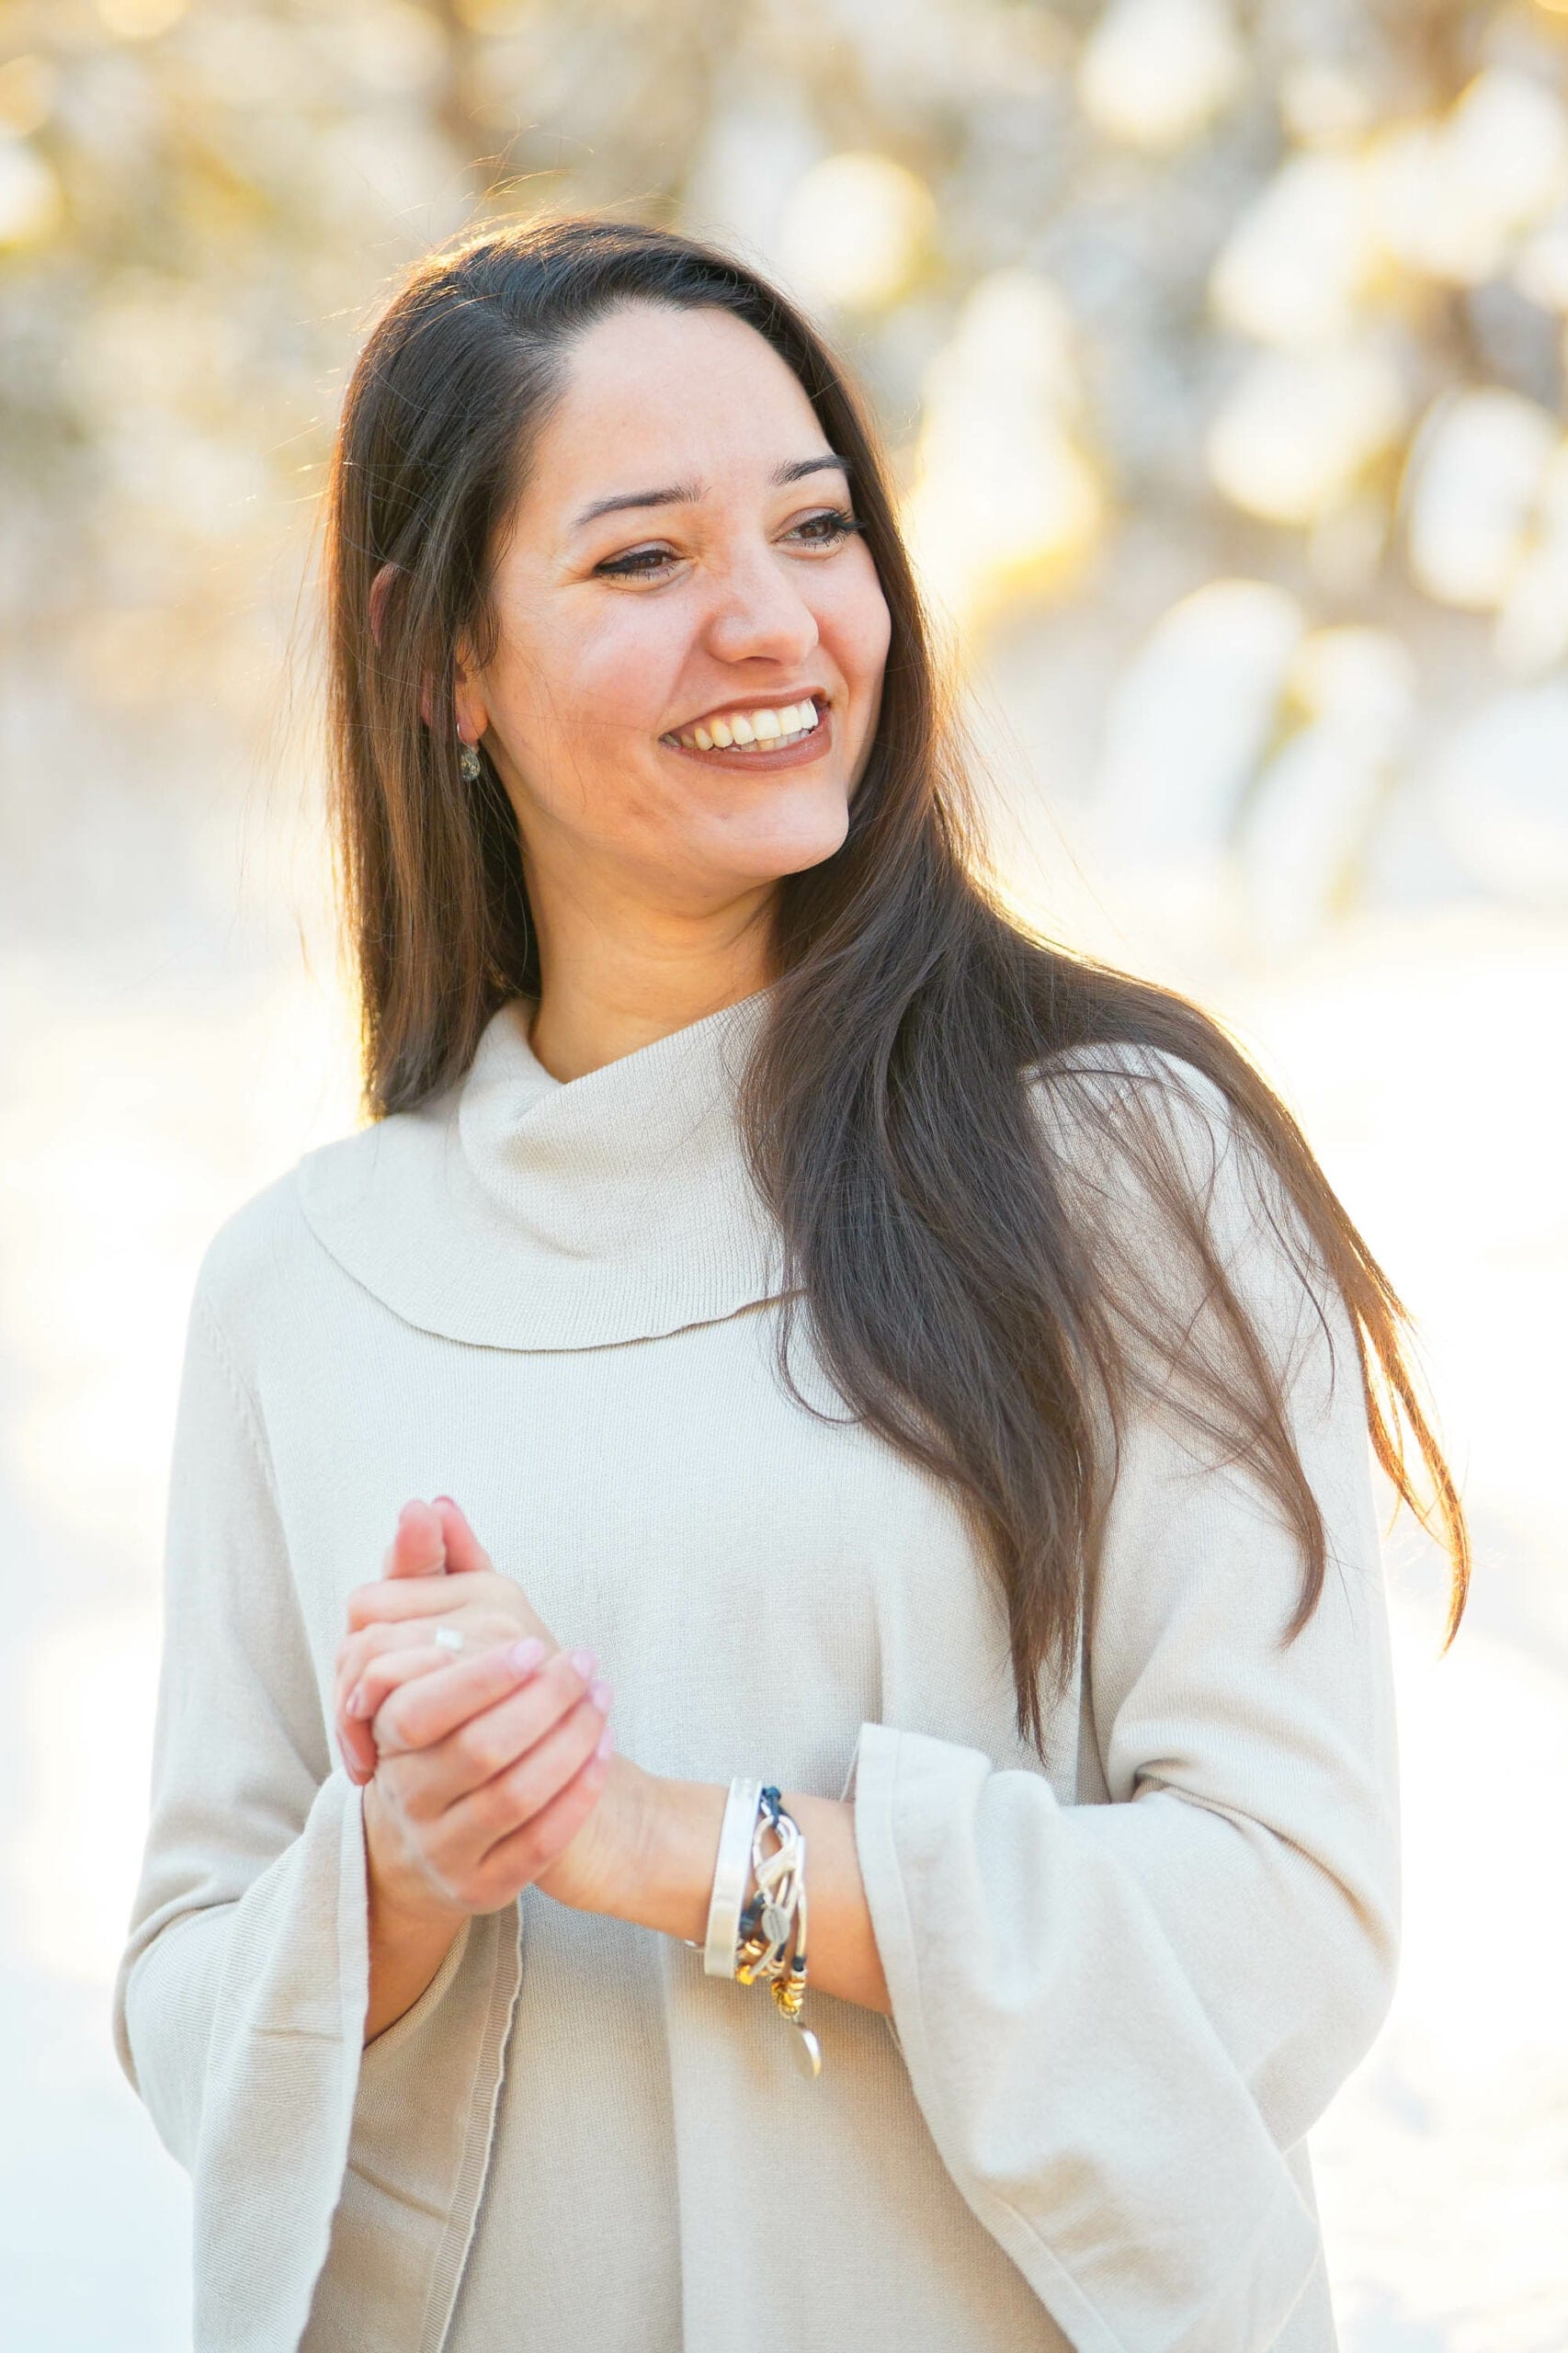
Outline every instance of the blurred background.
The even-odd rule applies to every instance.
[[[1568,2341],[1568,2046],[1562,2029],[1568,1744],[1568,1509],[1560,1475],[1568,1283],[1568,452],[1562,411],[1568,296],[1568,0],[68,0],[0,5],[0,2339],[28,2353],[183,2353],[189,2193],[113,2063],[107,2008],[144,1833],[166,1458],[191,1278],[212,1229],[243,1198],[357,1119],[352,1028],[337,966],[322,829],[312,532],[339,392],[369,317],[403,263],[464,225],[590,205],[714,233],[774,272],[824,324],[869,387],[892,450],[909,534],[962,677],[1007,890],[1063,938],[1199,995],[1279,1086],[1412,1313],[1478,1542],[1470,1611],[1446,1656],[1441,1563],[1408,1518],[1387,1538],[1406,1811],[1405,1963],[1389,2023],[1312,2137],[1342,2340],[1348,2353],[1560,2353]]]

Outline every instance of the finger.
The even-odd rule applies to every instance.
[[[438,1514],[417,1497],[405,1503],[399,1514],[396,1534],[382,1560],[382,1579],[401,1580],[445,1577],[445,1535]],[[346,1663],[340,1646],[335,1692],[335,1715],[339,1748],[349,1779],[360,1786],[372,1777],[376,1761],[375,1745],[368,1724],[361,1726],[345,1714],[346,1686],[351,1688],[360,1670],[358,1661]],[[348,1619],[351,1628],[363,1621],[355,1619],[351,1606]]]
[[[528,1677],[510,1694],[477,1711],[418,1752],[419,1774],[404,1784],[403,1808],[412,1819],[433,1821],[474,1790],[516,1763],[586,1697],[587,1684],[568,1655],[558,1653]],[[382,1715],[382,1736],[396,1748],[402,1747],[403,1711],[417,1711],[426,1694],[415,1684],[393,1695]]]
[[[335,1728],[345,1769],[350,1783],[362,1787],[373,1778],[377,1758],[374,1740],[369,1724],[345,1718],[340,1711],[335,1719]]]
[[[440,1515],[445,1531],[449,1574],[460,1575],[486,1572],[498,1577],[504,1576],[478,1540],[457,1501],[444,1495],[433,1498],[433,1506]],[[562,1647],[553,1632],[525,1597],[524,1606],[530,1623],[529,1630],[541,1635],[552,1650]],[[515,1580],[505,1580],[517,1592]]]
[[[544,1644],[535,1636],[454,1661],[451,1652],[429,1644],[389,1653],[371,1662],[352,1698],[353,1712],[367,1721],[377,1733],[378,1753],[390,1755],[429,1746],[482,1710],[506,1696],[537,1669],[546,1655]],[[422,1688],[402,1704],[396,1723],[379,1728],[375,1722],[383,1702],[397,1689],[416,1679]]]
[[[454,1842],[457,1850],[479,1861],[498,1840],[525,1824],[555,1797],[594,1752],[605,1730],[605,1715],[585,1696],[524,1751],[449,1808],[440,1823],[443,1839]]]
[[[597,1745],[565,1785],[525,1823],[502,1836],[485,1853],[477,1873],[471,1875],[471,1885],[490,1908],[497,1908],[517,1891],[546,1871],[578,1834],[601,1796],[610,1763],[609,1748],[600,1755]]]
[[[334,1717],[339,1745],[350,1779],[359,1786],[373,1776],[379,1751],[369,1720],[375,1707],[357,1704],[368,1673],[383,1663],[394,1676],[429,1671],[448,1664],[450,1653],[433,1644],[428,1637],[429,1620],[420,1620],[407,1623],[374,1624],[346,1639],[339,1651],[334,1689]],[[405,1670],[400,1663],[411,1661]]]
[[[495,1565],[484,1550],[458,1504],[449,1496],[440,1495],[434,1498],[431,1509],[438,1517],[443,1531],[446,1562],[449,1571],[460,1574],[478,1570],[492,1571]]]
[[[428,1650],[431,1646],[431,1621],[425,1618],[403,1622],[374,1623],[347,1637],[339,1648],[335,1669],[334,1709],[335,1717],[345,1720],[368,1711],[352,1709],[347,1703],[375,1659],[395,1649],[415,1646]]]
[[[453,1663],[452,1649],[426,1641],[415,1641],[395,1651],[385,1651],[367,1662],[365,1669],[347,1692],[342,1711],[347,1720],[373,1725],[376,1715],[386,1698],[408,1681],[449,1668]]]
[[[435,1627],[455,1613],[454,1609],[421,1612],[392,1620],[373,1620],[343,1639],[336,1655],[336,1673],[345,1693],[351,1689],[376,1658],[388,1652],[413,1646],[430,1647]]]
[[[482,1582],[480,1574],[472,1572],[437,1577],[433,1574],[384,1580],[358,1586],[347,1597],[347,1623],[352,1631],[376,1621],[385,1622],[432,1614],[445,1614],[483,1597],[492,1587]]]
[[[436,1577],[444,1574],[448,1565],[444,1528],[439,1513],[420,1498],[406,1501],[399,1513],[396,1534],[383,1559],[382,1573],[384,1578]]]

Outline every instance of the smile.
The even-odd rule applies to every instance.
[[[823,714],[810,697],[781,707],[759,707],[750,711],[733,711],[669,733],[659,739],[671,746],[703,752],[732,749],[756,754],[775,751],[803,742],[821,728]]]

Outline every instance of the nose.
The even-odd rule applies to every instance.
[[[786,666],[798,665],[817,646],[820,633],[813,611],[780,560],[767,549],[734,558],[717,577],[705,632],[709,651],[719,661],[732,665],[750,659],[766,659]]]

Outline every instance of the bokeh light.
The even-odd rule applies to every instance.
[[[981,756],[1001,888],[1068,940],[1193,991],[1228,1020],[1279,1086],[1416,1323],[1477,1536],[1471,1612],[1446,1658],[1437,1565],[1408,1524],[1388,1542],[1406,1824],[1405,1966],[1386,2029],[1312,2137],[1345,2353],[1558,2353],[1568,2341],[1568,2054],[1561,2022],[1568,1676],[1558,1336],[1568,1304],[1568,0],[1461,0],[1373,11],[1321,0],[13,0],[0,11],[0,1509],[8,1639],[0,1654],[0,1769],[19,1796],[0,1850],[1,2342],[75,2353],[183,2353],[189,2193],[114,2067],[106,2006],[139,1854],[157,1649],[160,1532],[179,1356],[195,1263],[225,1212],[356,1117],[353,1035],[335,963],[322,827],[311,535],[342,383],[388,279],[410,258],[465,226],[591,205],[716,235],[777,275],[846,353],[887,434],[899,507]]]

